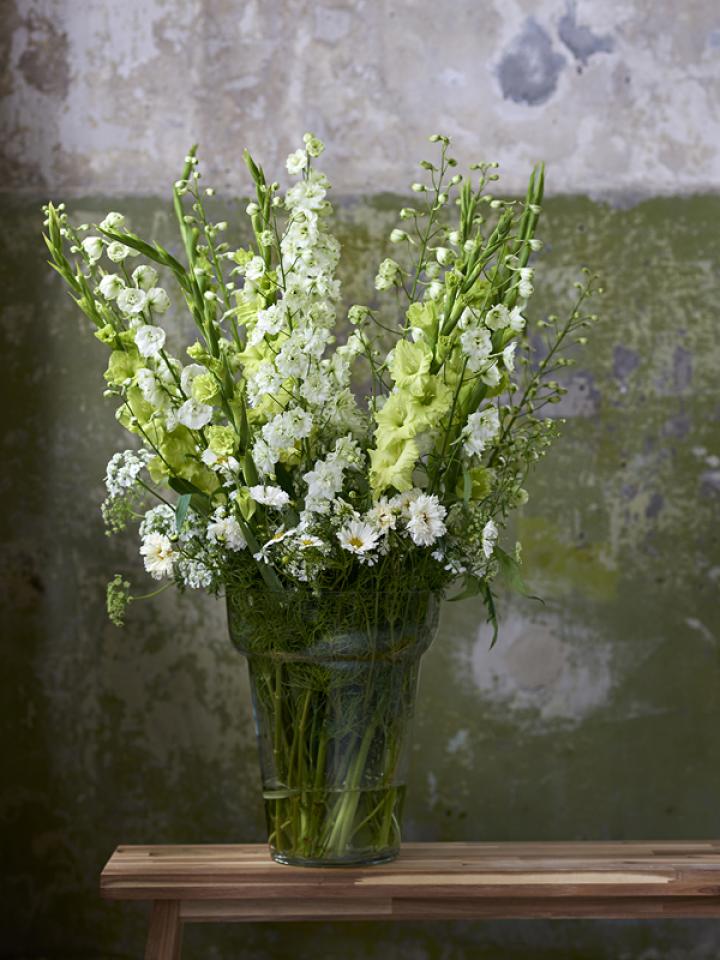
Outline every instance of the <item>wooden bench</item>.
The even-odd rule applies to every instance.
[[[182,923],[207,922],[314,920],[435,920],[490,918],[615,918],[720,917],[720,842],[441,843],[406,844],[397,860],[384,866],[313,869],[288,867],[271,861],[265,845],[121,846],[114,852],[101,874],[101,895],[108,900],[147,900],[153,903],[145,960],[176,960],[180,957]]]

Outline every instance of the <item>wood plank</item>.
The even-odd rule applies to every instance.
[[[146,944],[145,960],[180,960],[182,932],[180,914],[180,904],[176,901],[159,900],[154,902]]]
[[[406,921],[503,919],[623,919],[702,918],[720,918],[720,898],[675,897],[663,900],[654,898],[580,899],[575,898],[491,899],[458,901],[417,899],[377,900],[358,899],[318,901],[274,901],[269,904],[266,900],[182,901],[181,916],[185,922],[332,921]]]
[[[683,916],[718,915],[720,896],[720,841],[691,842],[459,843],[408,844],[394,863],[364,868],[294,868],[272,862],[264,845],[122,846],[112,855],[101,876],[101,894],[108,899],[183,900],[183,911],[195,911],[197,918],[208,918],[217,902],[227,914],[235,901],[238,919],[325,918],[395,918],[499,916]]]

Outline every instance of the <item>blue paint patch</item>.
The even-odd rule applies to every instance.
[[[589,27],[579,24],[576,19],[576,4],[573,0],[567,3],[567,11],[561,18],[558,24],[558,33],[561,40],[581,65],[586,66],[591,56],[602,52],[611,53],[614,48],[614,39],[610,34],[596,35]]]
[[[548,100],[556,90],[559,76],[566,63],[565,57],[554,50],[550,36],[534,18],[529,18],[520,33],[512,42],[500,61],[496,71],[504,98],[529,105],[538,105]]]
[[[613,352],[613,373],[616,379],[624,382],[640,364],[640,358],[637,352],[622,345],[616,345]]]

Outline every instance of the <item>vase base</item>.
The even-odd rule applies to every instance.
[[[376,852],[361,852],[349,853],[344,857],[322,858],[303,857],[270,848],[270,855],[275,862],[290,866],[318,868],[333,867],[349,867],[381,865],[393,861],[398,855],[400,850],[395,848]]]

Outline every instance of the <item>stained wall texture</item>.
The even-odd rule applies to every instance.
[[[620,191],[669,193],[710,187],[720,180],[720,13],[714,0],[604,0],[600,4],[570,0],[458,0],[449,4],[422,0],[149,0],[113,3],[102,0],[3,0],[1,91],[6,98],[0,135],[6,186],[83,193],[98,191],[151,193],[167,185],[190,143],[199,139],[207,154],[212,181],[238,190],[242,181],[238,155],[247,143],[277,168],[305,129],[312,129],[333,145],[327,171],[348,191],[405,189],[426,136],[437,128],[455,137],[460,160],[502,159],[512,188],[519,189],[528,166],[542,156],[556,172],[551,182],[555,192]]]
[[[131,539],[106,540],[98,510],[105,462],[124,442],[110,405],[100,400],[104,351],[47,268],[39,239],[41,198],[69,195],[79,221],[122,208],[138,231],[174,245],[170,207],[159,195],[191,140],[203,140],[210,182],[243,193],[239,147],[251,143],[271,170],[308,125],[326,136],[338,194],[352,194],[372,182],[377,196],[339,201],[345,299],[363,302],[403,197],[379,194],[406,185],[430,128],[457,134],[461,154],[501,156],[513,188],[533,157],[545,156],[556,195],[545,206],[535,316],[567,308],[578,264],[590,263],[606,277],[602,324],[568,380],[563,439],[534,475],[519,523],[528,578],[546,604],[502,597],[503,634],[493,651],[478,604],[448,605],[421,680],[406,832],[410,840],[694,838],[720,835],[720,614],[720,412],[718,320],[720,147],[713,96],[720,83],[720,16],[712,4],[580,3],[372,3],[325,6],[286,2],[6,3],[2,91],[7,193],[0,199],[0,330],[2,435],[0,586],[3,601],[0,724],[5,736],[0,794],[3,883],[0,956],[8,958],[141,956],[146,916],[140,907],[101,904],[96,894],[99,869],[117,842],[224,842],[264,839],[256,757],[244,663],[229,647],[222,605],[208,598],[168,593],[133,610],[123,633],[106,623],[104,583],[116,569],[143,583]],[[184,956],[214,960],[291,957],[524,960],[715,960],[720,940],[716,923],[548,922],[523,923],[190,927]],[[235,231],[242,204],[217,200]]]

